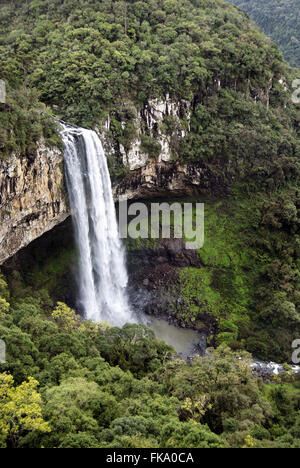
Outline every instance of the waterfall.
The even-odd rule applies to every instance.
[[[74,128],[63,124],[62,135],[65,148],[65,169],[67,186],[76,240],[79,252],[79,304],[86,318],[95,321],[106,321],[115,326],[122,326],[126,323],[135,321],[129,305],[126,289],[128,281],[124,250],[119,237],[118,227],[110,177],[106,159],[101,142],[96,132],[82,128]]]

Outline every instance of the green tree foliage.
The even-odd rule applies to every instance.
[[[0,376],[0,441],[4,446],[17,447],[18,439],[22,433],[32,431],[37,431],[41,433],[45,433],[50,432],[50,428],[47,422],[44,421],[42,414],[42,399],[40,395],[36,390],[39,384],[36,380],[31,377],[28,380],[17,387],[14,387],[14,381],[12,376],[3,372]]]
[[[0,24],[7,33],[0,37],[0,68],[2,77],[8,84],[8,105],[21,94],[15,111],[9,112],[9,107],[3,107],[1,116],[4,149],[11,150],[11,138],[24,151],[30,148],[28,137],[33,143],[47,128],[40,119],[45,119],[48,111],[40,112],[38,98],[63,119],[86,126],[100,125],[110,114],[114,141],[127,147],[134,134],[131,112],[125,112],[126,127],[121,128],[121,115],[130,101],[138,111],[143,109],[145,102],[152,98],[163,98],[167,95],[176,100],[183,99],[192,102],[193,130],[180,152],[187,159],[213,158],[232,156],[237,150],[243,155],[249,141],[252,153],[261,148],[261,143],[268,143],[277,130],[274,121],[281,114],[263,115],[260,128],[252,123],[258,117],[254,102],[258,101],[268,105],[270,100],[287,100],[284,84],[278,84],[283,75],[289,83],[290,74],[277,48],[249,23],[248,18],[221,0],[183,0],[111,1],[100,2],[91,0],[79,2],[45,0],[39,4],[35,1],[6,3],[1,7]],[[158,143],[145,133],[141,147],[153,158],[160,152]],[[18,125],[18,121],[28,117],[28,108],[32,114],[31,123]],[[257,132],[261,142],[255,144],[251,138]],[[293,126],[292,122],[285,121],[282,127]],[[223,92],[218,105],[219,90]],[[50,135],[54,126],[48,125]],[[14,134],[8,132],[13,126]],[[262,107],[258,112],[264,114]],[[241,140],[246,142],[240,147]]]
[[[153,331],[145,326],[137,325],[125,325],[122,329],[116,328],[111,328],[107,330],[98,338],[97,343],[103,357],[112,365],[119,365],[124,371],[128,370],[139,375],[152,371],[166,361],[174,354],[174,350],[163,342],[156,341]]]
[[[118,415],[118,405],[116,400],[113,396],[101,391],[100,387],[94,382],[89,382],[83,378],[70,378],[62,382],[60,386],[51,388],[47,391],[45,396],[47,403],[45,407],[45,415],[46,419],[51,420],[55,435],[50,435],[48,444],[51,446],[60,444],[66,434],[88,433],[96,435],[99,433],[101,427],[107,427]]]
[[[195,424],[192,422],[177,424],[179,422],[175,421],[169,423],[163,427],[162,436],[163,446],[167,448],[184,448],[188,447],[195,448],[226,448],[227,446],[226,442],[209,430],[208,426],[206,426],[199,424]]]
[[[5,339],[8,349],[7,364],[0,364],[0,425],[2,445],[26,448],[144,448],[213,448],[255,446],[273,446],[290,447],[299,445],[299,425],[300,395],[298,383],[275,382],[265,385],[251,374],[249,366],[250,357],[247,353],[230,351],[226,346],[211,351],[206,358],[194,360],[190,365],[180,360],[175,360],[172,350],[164,342],[158,342],[145,326],[128,325],[121,329],[85,322],[66,328],[64,322],[57,322],[57,308],[48,310],[41,306],[42,299],[28,297],[20,299],[14,296],[10,298],[14,304],[4,316],[0,316],[0,338]],[[62,302],[58,306],[60,311],[71,312]]]
[[[19,148],[22,153],[32,155],[38,138],[48,127],[50,139],[54,123],[48,126],[48,111],[43,102],[58,116],[77,124],[102,127],[104,118],[111,117],[110,136],[116,151],[111,163],[112,170],[124,175],[124,167],[118,151],[121,144],[128,152],[131,142],[137,137],[136,116],[142,116],[149,99],[165,99],[167,95],[175,101],[183,100],[189,102],[190,116],[181,115],[181,126],[187,130],[183,138],[178,138],[176,124],[168,115],[159,130],[171,139],[174,158],[189,166],[190,172],[196,164],[203,176],[199,190],[229,195],[222,208],[217,233],[210,219],[204,249],[199,255],[206,269],[179,272],[180,294],[185,297],[180,310],[170,311],[185,325],[198,327],[204,315],[216,323],[216,332],[211,343],[226,343],[234,347],[245,347],[259,357],[284,361],[289,359],[291,341],[299,331],[298,256],[299,166],[299,114],[291,99],[291,81],[296,75],[283,60],[278,48],[252,25],[247,16],[221,0],[82,1],[4,2],[1,8],[0,24],[8,33],[0,36],[0,60],[1,76],[8,84],[8,99],[0,119],[3,124],[3,154]],[[62,263],[49,261],[46,253],[33,271],[26,271],[32,289],[38,283],[48,284],[53,268],[60,274],[61,266],[71,260],[67,251]],[[61,335],[55,337],[56,343],[45,342],[46,349],[59,345],[61,354],[78,342],[73,330],[65,337],[65,327],[56,320]],[[140,139],[142,151],[154,159],[158,157],[161,147],[156,138],[145,130]],[[137,357],[127,356],[125,349],[123,357],[117,356],[113,362],[129,370]],[[118,334],[111,329],[111,342],[116,342]],[[57,291],[63,288],[61,281],[51,287]],[[243,249],[244,254],[237,259],[237,249]],[[230,235],[219,238],[228,228]],[[78,345],[77,355],[85,351]],[[109,350],[110,358],[118,352]],[[28,126],[21,122],[30,119]]]
[[[68,332],[77,327],[79,324],[80,316],[76,315],[75,311],[69,308],[66,304],[59,302],[58,302],[56,307],[52,313],[52,317],[61,329],[63,329]]]
[[[12,153],[32,159],[34,157],[37,146],[37,142],[43,139],[49,146],[61,146],[60,140],[57,134],[57,127],[56,123],[52,118],[50,110],[41,104],[38,100],[37,93],[31,89],[27,90],[21,87],[12,87],[7,79],[7,96],[5,104],[0,103],[0,159],[7,159]],[[2,74],[2,68],[0,64],[0,74]]]
[[[205,194],[211,188],[230,195],[208,220],[207,241],[199,255],[202,269],[183,269],[177,280],[184,297],[185,309],[180,311],[182,323],[195,326],[205,315],[215,320],[217,331],[211,342],[223,344],[204,359],[197,359],[190,364],[174,359],[175,351],[155,337],[144,325],[127,325],[121,329],[79,320],[69,306],[50,297],[46,289],[54,291],[66,262],[48,260],[43,253],[44,266],[26,267],[26,284],[15,270],[10,277],[11,295],[4,280],[0,276],[0,338],[6,341],[7,362],[0,365],[3,380],[0,398],[2,445],[22,447],[127,448],[150,447],[299,447],[299,382],[271,382],[267,385],[252,376],[249,366],[249,355],[239,350],[244,347],[260,356],[285,358],[293,337],[299,330],[299,147],[297,111],[290,98],[290,84],[295,75],[284,62],[276,46],[259,32],[240,11],[220,0],[159,0],[135,1],[15,0],[2,3],[0,10],[0,53],[0,73],[7,85],[7,102],[0,105],[0,153],[2,158],[13,152],[32,157],[38,139],[44,137],[49,144],[58,144],[52,113],[73,123],[95,127],[110,115],[113,140],[127,149],[136,133],[134,118],[149,99],[170,97],[175,100],[187,100],[191,106],[190,123],[182,116],[182,127],[190,129],[180,143],[176,140],[174,156],[191,167],[196,164],[208,177],[203,182]],[[141,148],[155,159],[160,149],[154,137],[144,134]],[[165,135],[176,134],[176,126],[168,117],[163,124]]]

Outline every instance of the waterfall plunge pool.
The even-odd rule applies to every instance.
[[[64,154],[66,179],[76,242],[79,251],[78,274],[79,293],[78,298],[82,311],[87,318],[94,321],[101,321],[106,320],[114,326],[121,326],[128,322],[137,322],[137,317],[133,313],[129,303],[126,291],[128,280],[123,244],[120,242],[111,182],[106,159],[100,139],[96,132],[88,129],[71,127],[61,121],[61,131],[65,148]],[[180,357],[184,359],[201,354],[205,348],[205,338],[196,331],[178,328],[164,320],[151,318],[149,324],[158,339],[163,340],[174,347]]]

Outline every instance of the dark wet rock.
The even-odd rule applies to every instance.
[[[149,248],[130,250],[128,253],[128,262],[129,270],[140,269],[138,274],[143,275],[143,270],[147,267],[154,267],[158,264],[168,263],[169,266],[180,267],[200,267],[201,263],[196,250],[190,250],[185,248],[185,243],[183,239],[163,239],[158,242],[157,248]]]
[[[230,185],[234,182],[236,169],[229,163],[225,170],[219,171],[213,170],[210,165],[203,162],[197,162],[184,165],[177,162],[165,161],[154,161],[142,167],[132,171],[121,180],[115,183],[114,190],[115,200],[126,198],[130,200],[135,199],[167,198],[168,197],[191,196],[215,194],[224,194],[228,193]]]

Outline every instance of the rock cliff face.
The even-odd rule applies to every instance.
[[[31,159],[12,154],[8,161],[0,161],[0,265],[19,250],[66,219],[69,214],[66,194],[64,186],[63,155],[59,150],[47,148],[41,141],[35,154]]]
[[[218,174],[212,171],[206,166],[199,163],[183,165],[176,162],[153,161],[143,167],[132,171],[117,184],[114,186],[114,195],[116,200],[129,199],[147,199],[152,198],[189,196],[206,195],[213,193],[226,192],[228,187],[233,179],[233,173],[224,170]]]
[[[167,96],[163,101],[155,100],[146,102],[142,109],[137,110],[132,103],[123,104],[131,116],[131,126],[128,132],[129,140],[123,145],[116,141],[112,128],[112,116],[103,124],[101,134],[106,154],[121,158],[122,163],[129,169],[128,174],[114,185],[115,200],[172,197],[193,196],[226,190],[232,176],[223,170],[218,174],[215,167],[213,174],[209,167],[200,163],[184,165],[172,160],[176,152],[176,144],[189,130],[191,104],[187,101],[174,102]],[[67,195],[64,183],[63,155],[59,150],[47,148],[41,141],[36,154],[30,158],[13,155],[6,161],[0,161],[0,265],[21,249],[66,219],[69,214]],[[146,150],[155,141],[155,156],[150,157]],[[129,122],[118,116],[121,127],[125,127]],[[145,137],[149,139],[143,144]]]

